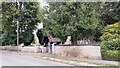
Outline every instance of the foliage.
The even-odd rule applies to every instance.
[[[88,3],[72,2],[64,2],[60,3],[49,3],[49,9],[45,14],[48,16],[45,19],[45,27],[46,25],[45,29],[49,31],[48,32],[54,36],[64,39],[66,36],[71,35],[74,40],[75,41],[79,35],[81,37],[86,37],[93,36],[94,34],[94,32],[93,34],[94,30],[99,22],[100,22],[99,15],[100,15],[99,12],[99,3]]]
[[[32,33],[34,28],[35,30],[35,25],[36,25],[39,20],[40,22],[40,18],[41,19],[39,15],[41,14],[40,12],[39,3],[37,2],[3,2],[2,5],[2,15],[3,31],[3,44],[9,44],[7,45],[12,44],[16,44],[16,40],[17,34],[16,32],[17,28],[17,20],[19,23],[19,37],[20,43],[25,43],[25,44],[29,43],[33,41],[33,35]]]
[[[106,50],[101,52],[102,54],[102,59],[105,60],[118,61],[120,61],[120,55],[119,50]]]
[[[101,48],[104,50],[120,50],[120,39],[113,39],[115,40],[103,41],[101,43]]]
[[[43,31],[42,30],[38,30],[37,34],[38,40],[39,38],[39,42],[42,46],[44,42],[43,40],[44,38]]]
[[[102,53],[101,51],[103,59],[108,60],[120,61],[120,57],[119,59],[120,55],[119,51],[120,49],[120,29],[119,31],[120,27],[119,24],[120,26],[120,22],[117,22],[117,23],[106,26],[103,30],[103,34],[100,38],[101,42]]]
[[[103,30],[103,35],[100,37],[101,43],[102,48],[106,50],[106,49],[109,50],[120,50],[120,38],[119,40],[120,36],[120,29],[119,31],[120,27],[119,24],[120,26],[120,22],[117,22],[117,23],[110,25],[106,26]]]
[[[15,20],[16,22],[15,18],[17,15],[17,10],[15,9],[16,7],[15,8],[15,3],[2,3],[2,17],[3,31],[4,32],[3,39],[3,44],[7,43],[6,44],[10,43],[8,44],[15,43],[16,38],[14,37],[16,37],[16,33],[14,29],[16,29],[16,28],[15,24],[16,26]],[[12,23],[12,21],[13,21],[13,22]]]
[[[108,25],[113,24],[120,21],[120,2],[102,2],[100,5],[100,11],[101,17],[100,15],[101,20],[100,24],[99,24],[96,29],[95,40],[97,41],[101,41],[99,39],[101,35],[102,37],[102,33],[101,32],[104,27]]]
[[[33,41],[33,34],[32,33],[35,28],[35,26],[37,23],[38,22],[39,22],[41,18],[40,19],[41,15],[40,17],[40,12],[38,11],[40,11],[39,7],[39,3],[35,2],[25,2],[23,3],[24,7],[21,11],[21,16],[20,14],[21,18],[20,23],[20,28],[18,29],[22,31],[20,32],[19,30],[20,34],[20,43],[28,43]]]
[[[101,41],[108,41],[114,39],[120,38],[120,29],[119,31],[120,27],[120,22],[117,22],[117,23],[106,26],[103,30],[103,34],[100,38]]]
[[[0,32],[2,31],[2,14],[0,10]],[[1,7],[0,7],[1,8]],[[1,9],[0,9],[1,10]],[[1,34],[1,33],[0,33]]]
[[[101,17],[103,21],[102,22],[103,25],[107,25],[108,24],[109,25],[120,21],[120,2],[104,2],[106,3],[102,3],[101,6]]]

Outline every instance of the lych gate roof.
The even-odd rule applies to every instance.
[[[48,36],[49,43],[50,42],[60,42],[62,41],[58,38],[53,38],[52,36]]]

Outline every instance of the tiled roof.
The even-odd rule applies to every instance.
[[[60,42],[62,41],[58,38],[54,38],[51,36],[48,37],[48,38],[50,42]]]

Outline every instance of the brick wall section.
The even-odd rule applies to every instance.
[[[101,50],[100,46],[55,46],[55,50],[54,54],[62,56],[67,56],[78,57],[82,58],[95,59],[101,59]]]

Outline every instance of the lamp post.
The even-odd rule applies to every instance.
[[[17,20],[17,52],[18,54],[18,50],[19,42],[19,30],[18,32],[19,28],[19,22]]]
[[[18,52],[19,40],[19,20],[18,22],[19,17],[15,18],[17,19],[17,54]],[[19,2],[16,0],[16,9],[20,9],[19,8],[18,5],[19,7]]]

